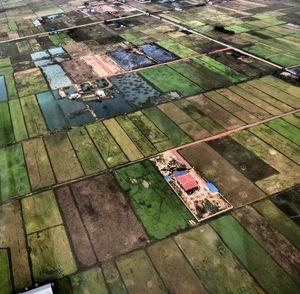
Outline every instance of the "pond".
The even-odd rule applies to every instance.
[[[7,99],[7,92],[6,87],[5,80],[4,76],[0,76],[0,102],[8,100]]]

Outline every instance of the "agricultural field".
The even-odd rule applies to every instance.
[[[300,293],[300,185],[300,85],[299,81],[300,43],[299,3],[293,0],[223,1],[182,0],[168,1],[100,1],[0,0],[0,294],[20,293],[50,283],[55,294],[89,293],[224,293]]]

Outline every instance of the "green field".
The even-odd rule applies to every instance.
[[[30,187],[27,174],[23,153],[22,146],[23,145],[17,144],[0,149],[0,171],[1,169],[0,178],[0,189],[1,201],[6,201],[10,196],[22,195],[30,191]]]
[[[38,139],[28,140],[23,142],[24,155],[25,157],[27,168],[28,173],[31,185],[33,190],[49,186],[55,183],[55,179],[48,157],[42,138],[36,138]]]
[[[106,128],[102,122],[100,122],[95,124],[86,126],[86,128],[93,141],[105,162],[109,167],[111,167],[122,164],[128,162],[128,159],[122,151],[120,147],[113,138]]]
[[[73,273],[77,270],[75,261],[73,257],[72,253],[66,233],[64,227],[62,225],[51,228],[41,231],[42,232],[32,234],[27,237],[28,241],[28,245],[30,249],[30,255],[32,266],[33,276],[36,281],[51,281]],[[59,244],[59,247],[56,246]]]
[[[21,107],[19,100],[11,100],[10,102],[9,100],[9,105],[12,123],[14,132],[15,138],[16,141],[20,141],[25,139],[28,138],[27,130],[25,124]]]
[[[126,288],[123,282],[119,272],[114,262],[112,260],[111,262],[107,262],[103,264],[102,265],[102,269],[104,277],[105,277],[106,283],[111,293],[122,294],[126,294],[127,292]]]
[[[0,249],[0,265],[1,263],[0,272],[0,293],[4,294],[8,294],[12,293],[12,284],[10,267],[9,260],[8,250],[6,249]]]
[[[155,168],[150,161],[144,161],[117,170],[114,172],[119,183],[130,199],[132,206],[136,213],[142,221],[144,226],[149,234],[154,239],[161,239],[178,230],[186,228],[189,220],[193,219],[193,217],[177,197]]]
[[[195,294],[206,293],[205,289],[202,284],[200,280],[195,273],[186,259],[183,254],[172,239],[166,239],[155,244],[151,246],[147,250],[152,262],[159,273],[164,283],[168,289],[170,293],[186,293]]]
[[[47,229],[51,227],[56,226],[62,224],[62,220],[55,197],[53,191],[48,191],[33,196],[22,199],[21,203],[22,207],[23,217],[25,223],[26,233],[30,234]]]
[[[139,71],[138,73],[144,78],[151,84],[160,91],[165,94],[167,93],[176,91],[183,96],[187,96],[194,95],[203,91],[200,87],[174,70],[166,65],[162,65]]]
[[[83,169],[86,174],[91,174],[100,171],[105,170],[106,166],[101,157],[97,149],[86,130],[83,128],[76,128],[68,132],[68,135],[71,142],[79,160],[80,160]]]
[[[286,215],[269,200],[264,200],[253,204],[253,205],[256,210],[266,218],[268,222],[287,238],[292,244],[300,250],[300,229],[298,225]]]
[[[160,46],[164,48],[178,56],[182,58],[190,57],[191,56],[199,54],[195,51],[182,45],[171,39],[165,39],[157,42],[156,43]]]
[[[158,129],[156,125],[146,116],[140,111],[138,111],[127,115],[135,125],[143,134],[150,142],[154,144],[163,141],[168,140],[168,137]]]
[[[243,292],[248,293],[260,293],[259,288],[251,277],[222,241],[220,237],[207,225],[205,225],[175,237],[176,242],[185,255],[186,257],[202,280],[204,284],[208,288],[214,293],[222,293],[225,288],[227,293],[239,293]]]
[[[6,102],[1,102],[0,105],[0,145],[7,144],[13,142],[15,138],[14,135],[13,128],[10,115],[8,103]]]
[[[2,69],[0,65],[0,75],[2,75],[5,77],[6,91],[7,89],[8,98],[9,100],[18,99],[18,96],[16,88],[15,81],[13,75],[13,71],[11,67],[3,67]],[[6,58],[3,63],[2,61],[2,64],[7,65],[9,61]]]
[[[144,251],[138,251],[121,257],[117,259],[117,266],[120,272],[129,293],[154,293],[158,294],[163,293],[168,293],[165,289],[164,285],[161,280],[153,266],[149,258]]]
[[[27,130],[29,137],[32,137],[40,135],[48,133],[47,132],[47,128],[43,117],[41,112],[37,101],[35,96],[33,95],[31,96],[25,97],[20,100],[23,112]]]
[[[143,158],[143,155],[136,146],[130,139],[128,136],[118,123],[113,117],[112,119],[106,120],[103,123],[107,129],[121,148],[129,160],[132,161],[138,160]]]
[[[81,165],[77,158],[74,150],[70,142],[66,133],[60,132],[61,133],[56,133],[45,137],[44,140],[52,166],[55,175],[58,182],[62,182],[75,179],[84,175]]]
[[[143,134],[133,122],[126,116],[120,116],[116,118],[116,119],[118,123],[123,129],[131,140],[145,157],[153,155],[157,153],[157,151],[153,145],[151,143]]]
[[[99,293],[103,294],[108,293],[103,276],[103,275],[100,268],[96,267],[97,268],[90,269],[86,271],[81,272],[75,275],[71,276],[71,280],[72,288],[74,294],[80,294]]]
[[[178,128],[174,122],[169,119],[166,115],[157,108],[156,107],[153,107],[145,109],[144,108],[143,112],[161,131],[166,134],[169,138],[168,148],[178,146],[192,141],[183,131]],[[159,151],[161,151],[165,148],[159,148],[160,143],[155,143],[157,144],[154,144]]]
[[[296,284],[278,265],[264,249],[259,245],[256,242],[238,222],[232,217],[228,215],[210,222],[212,226],[222,238],[226,244],[239,259],[241,262],[260,284],[264,290],[270,293],[280,293],[284,292],[293,293],[299,293],[299,288]]]

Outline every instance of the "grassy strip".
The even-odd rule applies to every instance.
[[[117,259],[117,266],[120,272],[129,293],[143,293],[147,294],[154,293],[158,294],[163,293],[167,293],[161,280],[152,264],[150,260],[143,250],[141,250],[121,257]]]
[[[75,179],[84,175],[84,173],[79,162],[77,158],[74,150],[68,138],[66,133],[60,132],[61,133],[56,133],[45,137],[44,139],[49,156],[53,169],[55,175],[58,182],[62,182]]]
[[[3,75],[5,78],[6,88],[8,95],[9,100],[18,99],[18,96],[16,88],[15,81],[13,75],[13,69],[10,67],[3,67],[2,69],[0,65],[0,75]],[[5,61],[1,64],[9,64],[7,63],[11,61],[9,59],[9,61],[5,59]]]
[[[27,168],[32,189],[34,190],[45,187],[55,184],[55,180],[54,176],[43,141],[40,137],[36,139],[30,140],[23,142],[24,155],[25,157]]]
[[[224,76],[232,82],[234,83],[238,83],[247,80],[248,78],[222,63],[208,56],[204,56],[199,58],[195,58],[192,60],[213,71]]]
[[[85,174],[91,174],[100,171],[105,170],[106,166],[93,142],[90,138],[87,132],[84,128],[76,128],[68,132],[69,139],[70,139],[77,155],[78,159],[79,159],[84,170]]]
[[[1,169],[0,178],[0,200],[3,201],[7,200],[9,197],[24,194],[30,191],[30,187],[27,174],[23,153],[22,146],[23,145],[17,144],[0,149],[0,171]]]
[[[133,44],[134,45],[138,46],[139,45],[143,45],[141,44],[145,43],[138,38],[132,34],[127,32],[120,35],[120,36],[127,41]]]
[[[52,190],[32,196],[22,199],[21,203],[22,205],[23,218],[25,223],[26,233],[31,234],[63,223],[54,194]]]
[[[30,254],[31,259],[33,276],[35,281],[39,281],[54,280],[73,273],[77,270],[76,265],[64,227],[61,225],[40,232],[36,234],[27,235],[28,245],[31,249]],[[57,248],[57,244],[59,244],[59,251]]]
[[[272,76],[266,76],[260,79],[260,80],[267,84],[287,93],[293,96],[298,97],[300,96],[300,87],[297,87],[280,79],[276,78]]]
[[[232,217],[228,215],[220,218],[209,223],[212,225],[212,226],[222,238],[227,245],[239,259],[247,269],[267,292],[274,293],[280,293],[284,292],[293,293],[299,293],[299,288],[293,280],[286,274],[263,248],[259,246],[249,233]]]
[[[8,250],[6,249],[0,249],[0,265],[1,263],[0,272],[0,293],[4,294],[8,294],[13,293],[11,276],[10,272],[10,268]]]
[[[28,138],[27,130],[25,124],[23,115],[21,107],[19,100],[11,100],[10,102],[9,100],[9,105],[12,122],[13,127],[14,131],[15,139],[16,141],[20,141],[25,139]]]
[[[115,262],[110,261],[103,264],[102,265],[102,269],[104,277],[105,277],[106,283],[111,293],[122,294],[127,294],[127,291],[125,285],[124,285],[119,272],[114,263]]]
[[[182,58],[184,58],[192,56],[198,54],[197,52],[180,44],[175,41],[171,39],[166,39],[155,42],[160,46],[164,48]]]
[[[292,142],[300,146],[300,142],[299,129],[293,125],[292,125],[285,121],[281,119],[276,119],[278,120],[274,120],[267,123],[267,125]]]
[[[225,288],[228,293],[238,293],[244,291],[247,293],[256,293],[260,292],[260,289],[247,272],[221,240],[221,239],[207,224],[198,228],[176,236],[175,240],[189,261],[208,289],[213,293],[222,293]]]
[[[169,139],[171,142],[172,146],[179,146],[181,145],[192,141],[184,132],[177,127],[175,123],[170,120],[166,115],[157,108],[156,107],[152,107],[143,110],[143,113],[154,122],[154,123],[163,133],[168,134]]]
[[[299,226],[298,226],[275,205],[269,200],[264,200],[253,204],[254,208],[260,212],[267,220],[274,227],[288,239],[292,242],[294,246],[296,246],[300,251],[300,230]]]
[[[1,102],[0,105],[0,145],[5,144],[7,144],[13,142],[15,139],[14,135],[13,128],[10,115],[8,103],[6,102]]]
[[[106,287],[105,281],[101,270],[99,267],[95,267],[86,271],[81,272],[75,275],[71,276],[72,292],[73,294],[92,293],[99,293],[104,294],[109,293]]]
[[[116,119],[119,124],[125,131],[134,144],[137,146],[140,151],[145,157],[153,155],[157,153],[157,151],[155,148],[148,140],[143,134],[134,124],[127,116],[120,116],[116,118]]]
[[[100,122],[95,124],[86,126],[86,128],[99,151],[106,164],[110,167],[116,166],[124,163],[128,162],[128,160],[117,143],[115,141],[102,122]]]
[[[120,126],[115,119],[111,118],[113,119],[106,120],[103,122],[105,126],[119,145],[130,161],[134,161],[143,158],[143,155]]]
[[[178,230],[186,228],[188,225],[188,221],[193,218],[189,212],[173,192],[150,161],[143,161],[118,170],[115,172],[117,180],[130,199],[133,208],[142,221],[144,226],[149,234],[154,239],[161,239]]]
[[[24,115],[24,117],[29,137],[32,137],[44,134],[48,133],[47,132],[47,128],[43,117],[36,99],[34,95],[26,97],[25,97],[20,100],[22,108]]]

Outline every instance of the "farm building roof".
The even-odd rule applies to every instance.
[[[181,184],[185,191],[190,191],[190,190],[198,188],[198,185],[196,181],[191,174],[187,173],[183,173],[185,174],[180,174],[177,176],[176,177],[180,184]]]

